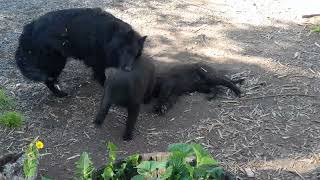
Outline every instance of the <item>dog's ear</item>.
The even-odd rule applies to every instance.
[[[145,39],[146,41],[147,36],[144,36],[138,40],[138,43],[140,47],[143,47],[144,45]]]
[[[131,39],[134,37],[135,33],[132,29],[131,30],[127,32],[127,38],[128,36],[130,40]]]

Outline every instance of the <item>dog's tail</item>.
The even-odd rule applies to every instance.
[[[19,44],[17,49],[15,53],[15,57],[16,63],[22,74],[29,79],[36,81],[45,81],[48,77],[47,75],[38,68],[37,67],[38,61],[38,56],[34,55],[33,49],[32,36],[33,27],[33,23],[30,23],[25,26],[21,35],[19,38]]]

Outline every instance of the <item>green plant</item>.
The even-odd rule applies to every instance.
[[[6,94],[4,90],[2,89],[0,89],[0,111],[2,111],[12,108],[13,104],[13,100],[8,96]]]
[[[21,114],[21,113],[10,111],[12,112],[7,112],[0,116],[0,125],[1,125],[12,128],[16,127],[20,127],[21,126],[23,122],[23,118]]]
[[[39,149],[43,148],[43,142],[39,141],[38,142],[38,138],[35,138],[28,146],[26,150],[25,151],[24,155],[23,170],[25,178],[27,180],[33,179],[36,175],[37,174],[38,162],[40,156]],[[41,146],[38,145],[42,144],[41,145]]]
[[[320,30],[320,25],[316,25],[318,26],[315,26],[311,28],[311,32],[318,32],[319,34]]]
[[[174,180],[178,179],[189,180],[197,179],[206,180],[214,180],[223,178],[225,174],[223,169],[221,168],[216,160],[212,158],[210,154],[199,144],[175,144],[169,145],[168,150],[170,152],[170,156],[166,160],[160,161],[141,161],[139,155],[135,154],[128,157],[121,161],[116,161],[117,155],[117,148],[115,144],[108,142],[107,147],[109,152],[108,156],[109,162],[102,170],[95,170],[87,153],[83,153],[80,157],[80,159],[77,163],[77,179],[89,180],[94,179],[112,180],[127,179],[131,176],[133,180],[144,180],[148,179],[155,180]]]
[[[95,169],[91,160],[88,153],[84,152],[83,152],[80,157],[80,158],[76,163],[76,179],[85,180],[91,180],[92,178],[92,173]]]
[[[117,153],[117,149],[116,145],[110,142],[108,142],[107,146],[109,154],[108,156],[109,162],[105,168],[104,169],[102,176],[104,180],[108,180],[111,179],[113,180],[122,179],[131,174],[134,174],[135,168],[139,163],[139,155],[137,154],[131,155],[124,159],[124,161],[119,164],[116,164],[116,160],[117,156],[116,151]]]
[[[218,162],[211,157],[209,153],[198,144],[171,144],[168,149],[171,154],[168,159],[168,160],[160,162],[152,161],[144,161],[140,163],[137,167],[137,171],[139,175],[136,175],[133,179],[137,180],[141,180],[146,179],[162,180],[169,179],[167,180],[183,179],[187,180],[198,179],[219,179],[225,174],[222,168],[218,166]],[[195,156],[196,161],[194,167],[187,160],[193,156]],[[159,175],[155,176],[155,172],[162,169],[165,170]]]

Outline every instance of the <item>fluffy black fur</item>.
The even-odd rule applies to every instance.
[[[143,56],[139,57],[133,66],[133,70],[129,72],[127,71],[117,70],[109,76],[108,73],[109,70],[106,70],[106,74],[107,78],[104,87],[104,93],[100,108],[94,122],[97,125],[101,125],[105,118],[108,113],[109,109],[113,104],[121,106],[127,108],[128,117],[126,123],[126,129],[122,139],[127,140],[131,140],[134,127],[139,114],[140,106],[142,103],[146,103],[150,101],[152,97],[152,94],[155,81],[155,66],[151,60]]]
[[[243,80],[233,81],[217,71],[211,67],[203,63],[193,63],[191,64],[182,64],[176,65],[164,72],[158,74],[156,78],[156,84],[154,88],[153,96],[157,97],[158,99],[153,109],[158,113],[162,115],[166,113],[175,103],[178,97],[186,93],[196,92],[195,91],[203,93],[211,93],[209,99],[214,98],[217,92],[215,87],[219,85],[227,87],[231,89],[237,96],[241,96],[241,90],[234,84],[242,81]]]
[[[67,95],[65,92],[61,91],[58,85],[58,78],[66,63],[67,58],[70,57],[83,60],[85,64],[93,69],[95,79],[102,85],[105,79],[104,71],[106,67],[118,67],[125,70],[130,70],[136,58],[140,56],[142,52],[144,43],[146,36],[142,37],[128,24],[99,8],[79,8],[77,9],[67,9],[50,12],[44,15],[24,26],[23,31],[19,39],[19,45],[16,51],[16,62],[18,67],[24,76],[32,80],[37,81],[44,82],[51,91],[57,96],[61,97]]]

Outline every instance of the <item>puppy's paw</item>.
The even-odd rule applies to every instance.
[[[160,109],[159,114],[162,115],[166,114],[168,109],[167,106],[163,105],[161,105]]]
[[[207,96],[206,95],[206,99],[209,101],[210,101],[217,97],[216,94],[211,94]]]

